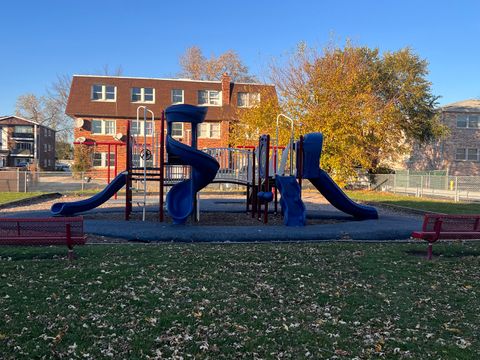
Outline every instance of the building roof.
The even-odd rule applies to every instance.
[[[108,75],[102,75],[80,74],[74,74],[73,77],[79,77],[102,78],[110,79],[114,78],[119,79],[148,80],[161,81],[184,82],[212,83],[220,84],[223,81],[219,80],[197,80],[186,78],[165,78],[143,77],[116,76]],[[234,82],[235,84],[242,85],[249,85],[270,86],[274,86],[274,84],[269,84],[253,82]]]
[[[480,112],[480,99],[467,99],[469,100],[465,100],[449,104],[446,105],[442,107],[442,111],[451,112]]]
[[[0,116],[0,121],[7,119],[12,118],[18,119],[26,122],[31,123],[35,125],[41,126],[45,128],[49,129],[55,132],[56,132],[56,130],[52,128],[29,119],[24,118],[19,116],[13,115],[9,115],[11,116]]]

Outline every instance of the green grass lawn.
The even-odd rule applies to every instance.
[[[25,199],[43,194],[42,192],[26,192],[28,193],[20,192],[0,192],[0,204],[2,204],[14,201],[19,200]]]
[[[431,262],[424,260],[426,244],[349,244],[343,243],[305,244],[228,244],[94,245],[77,248],[79,259],[70,265],[64,258],[65,248],[0,248],[0,353],[4,359],[33,358],[130,359],[177,358],[313,358],[364,359],[382,357],[390,359],[473,359],[480,351],[479,325],[480,321],[480,242],[435,244],[434,254],[439,255]]]
[[[445,200],[423,198],[419,198],[411,196],[400,195],[389,193],[370,191],[347,191],[348,196],[357,201],[365,201],[375,203],[381,203],[395,205],[432,212],[436,212],[450,214],[480,214],[480,203],[470,203],[456,202]]]

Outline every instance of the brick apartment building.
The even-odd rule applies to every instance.
[[[441,108],[441,122],[449,128],[449,135],[445,138],[427,146],[418,146],[414,148],[410,159],[407,163],[407,168],[414,170],[447,170],[448,174],[454,176],[461,176],[480,175],[480,100],[466,100],[447,105]]]
[[[55,130],[32,121],[16,116],[0,116],[0,168],[10,167],[25,166],[28,164],[36,165],[39,170],[55,170]]]
[[[237,110],[247,109],[257,101],[261,101],[261,95],[276,96],[274,85],[237,83],[232,82],[230,77],[225,74],[220,81],[203,81],[180,79],[167,79],[77,75],[73,76],[66,113],[75,119],[74,136],[77,146],[79,141],[93,145],[93,170],[97,176],[105,175],[108,164],[114,167],[116,158],[118,172],[125,170],[125,138],[127,124],[130,120],[132,132],[142,135],[147,131],[147,145],[152,143],[152,130],[148,124],[147,129],[137,129],[135,120],[138,106],[144,105],[155,113],[155,132],[159,134],[161,126],[160,121],[162,110],[173,104],[184,103],[209,107],[206,120],[199,127],[198,148],[217,147],[227,147],[229,143],[229,132],[231,123],[236,121]],[[182,142],[190,143],[191,130],[189,124],[173,123],[173,136]]]

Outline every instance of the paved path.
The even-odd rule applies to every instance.
[[[322,219],[339,219],[341,222],[331,224],[309,225],[302,227],[292,227],[268,225],[248,226],[207,226],[199,224],[193,225],[175,225],[153,222],[106,220],[85,219],[85,232],[93,234],[139,241],[161,241],[198,242],[218,241],[223,242],[281,241],[328,240],[401,240],[408,239],[413,231],[421,228],[422,220],[418,215],[398,214],[386,209],[379,209],[379,220],[372,220],[356,221],[351,217],[339,211],[316,196],[305,195],[304,199],[307,206],[307,223],[309,218]],[[210,198],[201,200],[201,210],[207,212],[215,212],[221,220],[223,212],[245,212],[245,202],[240,198]],[[2,216],[15,217],[50,217],[50,211],[43,209],[24,211],[17,211],[13,209]],[[110,201],[111,207],[92,210],[86,213],[90,218],[94,214],[116,213],[123,213],[123,199]],[[147,209],[154,212],[157,207],[152,206]]]

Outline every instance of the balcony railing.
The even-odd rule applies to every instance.
[[[16,138],[29,139],[33,140],[34,138],[34,134],[32,133],[27,133],[13,132],[12,134],[12,138]]]
[[[33,156],[33,152],[32,150],[24,149],[12,149],[10,152],[11,155],[29,156]]]

